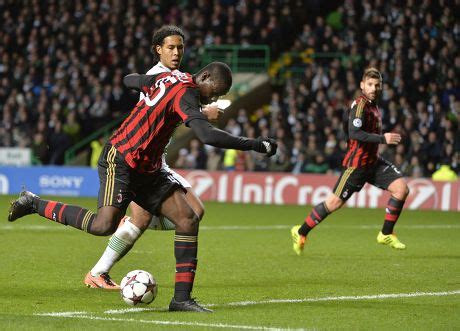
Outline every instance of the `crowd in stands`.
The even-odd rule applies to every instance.
[[[379,107],[383,115],[383,132],[400,132],[404,141],[396,147],[381,145],[381,154],[400,168],[409,177],[430,177],[441,164],[449,165],[456,173],[460,174],[460,139],[458,127],[460,122],[460,24],[455,14],[460,8],[447,1],[410,1],[403,5],[397,1],[366,1],[360,2],[346,1],[343,5],[326,17],[318,16],[314,22],[304,24],[303,29],[290,50],[299,54],[298,59],[289,58],[287,62],[293,62],[300,74],[289,76],[281,86],[275,86],[270,103],[249,116],[241,109],[238,117],[229,121],[225,129],[232,133],[253,136],[263,135],[276,138],[279,144],[279,150],[276,156],[269,160],[253,153],[222,152],[220,169],[230,169],[260,171],[287,171],[295,173],[314,173],[341,172],[341,159],[347,150],[346,137],[343,127],[343,116],[347,114],[353,99],[359,95],[359,85],[364,67],[372,66],[378,68],[383,75],[384,87]],[[200,151],[193,141],[189,150],[183,150],[176,166],[191,168],[216,168],[205,163],[205,150],[215,164],[215,149],[202,146]],[[312,59],[305,54],[321,54],[336,56]]]
[[[36,158],[41,164],[62,164],[65,151],[74,143],[130,110],[136,97],[122,87],[122,77],[129,72],[146,72],[153,64],[149,52],[152,32],[164,24],[180,25],[186,33],[186,54],[183,61],[184,70],[200,66],[200,50],[203,45],[234,44],[242,45],[269,44],[273,62],[286,51],[302,55],[290,61],[299,73],[281,79],[281,84],[274,84],[270,103],[258,110],[242,109],[226,125],[224,129],[234,134],[255,137],[260,135],[274,137],[279,141],[279,152],[270,160],[256,153],[214,149],[193,139],[187,148],[182,149],[173,167],[193,169],[308,172],[321,173],[339,171],[346,144],[342,118],[359,89],[359,83],[363,69],[368,66],[375,66],[383,73],[384,91],[380,105],[383,115],[383,130],[401,132],[404,143],[396,147],[382,146],[382,153],[396,164],[409,176],[430,176],[439,164],[448,164],[459,174],[460,70],[460,24],[456,16],[460,8],[456,1],[370,1],[345,1],[331,13],[315,15],[298,7],[302,2],[306,6],[317,1],[224,1],[212,0],[180,1],[174,5],[164,1],[81,0],[71,1],[28,1],[0,0],[2,26],[0,34],[0,147],[31,147]],[[332,57],[312,58],[307,55],[316,53],[335,53]]]
[[[204,0],[172,2],[157,0],[147,1],[91,0],[60,1],[56,0],[0,0],[1,25],[0,39],[0,147],[18,146],[32,148],[37,161],[44,164],[62,164],[64,152],[75,142],[93,132],[98,128],[130,110],[135,99],[122,87],[122,76],[132,72],[145,72],[153,65],[150,47],[153,32],[165,24],[181,25],[186,33],[186,55],[183,61],[184,69],[195,68],[201,65],[199,58],[201,46],[209,44],[269,44],[276,56],[288,39],[291,44],[295,37],[295,26],[301,26],[298,12],[291,17],[290,7],[279,1],[271,1],[268,6],[264,1],[208,1]],[[263,15],[266,10],[270,15]]]

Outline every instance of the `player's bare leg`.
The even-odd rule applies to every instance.
[[[186,194],[185,193],[185,198],[190,207],[191,207],[197,216],[200,221],[203,217],[205,212],[204,206],[202,202],[195,192],[190,188],[188,188]]]
[[[176,259],[175,287],[174,296],[171,301],[169,308],[170,311],[183,311],[210,312],[212,311],[199,305],[195,300],[191,298],[191,294],[193,287],[197,261],[198,232],[199,228],[199,218],[187,201],[185,195],[181,190],[177,190],[168,198],[163,203],[161,207],[160,213],[172,221],[176,226],[174,245],[174,251]]]
[[[394,233],[394,227],[401,213],[406,199],[409,193],[409,189],[406,182],[403,178],[398,178],[389,185],[388,190],[391,194],[391,196],[387,204],[386,210],[385,219],[382,229],[379,233],[377,237],[377,242],[398,249],[404,249],[407,247],[402,243],[401,243]]]

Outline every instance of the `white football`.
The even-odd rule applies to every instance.
[[[120,284],[120,290],[121,296],[126,303],[133,306],[136,305],[146,304],[150,304],[155,298],[157,294],[158,288],[157,282],[149,272],[141,270],[135,270],[128,273],[122,280]]]

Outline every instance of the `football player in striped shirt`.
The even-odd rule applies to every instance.
[[[122,80],[126,86],[143,92],[145,96],[135,107],[109,140],[101,154],[98,165],[100,184],[97,213],[78,206],[68,205],[60,202],[44,200],[30,192],[23,191],[18,199],[12,203],[8,218],[11,222],[26,215],[36,213],[50,220],[99,236],[113,235],[129,204],[132,200],[151,214],[165,216],[175,224],[174,250],[176,263],[174,295],[169,306],[170,311],[210,312],[210,310],[200,305],[191,297],[197,264],[199,218],[185,198],[186,191],[179,181],[167,171],[162,168],[162,155],[175,129],[183,123],[191,129],[203,143],[222,148],[228,148],[246,151],[251,150],[271,156],[276,153],[277,143],[273,139],[260,137],[255,139],[234,136],[211,125],[201,110],[200,104],[209,104],[228,92],[232,84],[232,76],[230,68],[222,62],[212,62],[193,75],[176,71],[150,75],[129,74]]]
[[[409,190],[401,172],[395,165],[379,156],[378,151],[379,144],[395,145],[401,143],[401,136],[396,133],[388,133],[382,134],[382,125],[381,114],[377,105],[382,89],[382,78],[380,72],[374,68],[369,68],[364,71],[360,85],[362,93],[351,105],[351,109],[344,120],[344,128],[348,135],[348,149],[342,163],[344,168],[332,192],[325,201],[315,206],[302,224],[295,226],[290,230],[293,241],[293,248],[297,255],[302,254],[309,232],[321,222],[330,214],[343,206],[353,193],[359,192],[366,182],[390,192],[391,196],[387,204],[383,227],[377,237],[377,242],[398,249],[405,249],[405,245],[399,241],[393,231],[395,225],[400,215]]]
[[[93,288],[99,288],[111,290],[120,290],[119,285],[110,277],[109,273],[112,267],[127,254],[149,225],[156,229],[167,230],[175,230],[174,224],[162,216],[158,217],[150,213],[132,201],[130,205],[131,217],[125,215],[116,231],[112,236],[104,252],[98,261],[86,275],[83,282],[87,286]],[[171,72],[178,69],[182,60],[184,53],[184,33],[179,27],[171,25],[166,25],[157,30],[152,37],[152,52],[154,59],[157,63],[147,71],[146,75],[154,75],[166,72]],[[165,152],[162,157],[162,169],[167,171],[178,181],[179,181],[186,191],[185,198],[201,221],[204,214],[204,205],[196,194],[187,180],[171,169],[166,164]],[[216,120],[220,112],[217,106],[208,105],[202,108],[202,112],[210,120]],[[140,100],[144,99],[145,95],[141,91],[140,96]]]

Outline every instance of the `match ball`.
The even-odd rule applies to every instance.
[[[122,280],[120,284],[120,288],[121,296],[126,303],[132,306],[139,305],[143,305],[150,304],[155,298],[157,294],[158,286],[156,281],[150,273],[146,271],[140,270],[135,270],[128,273]]]

